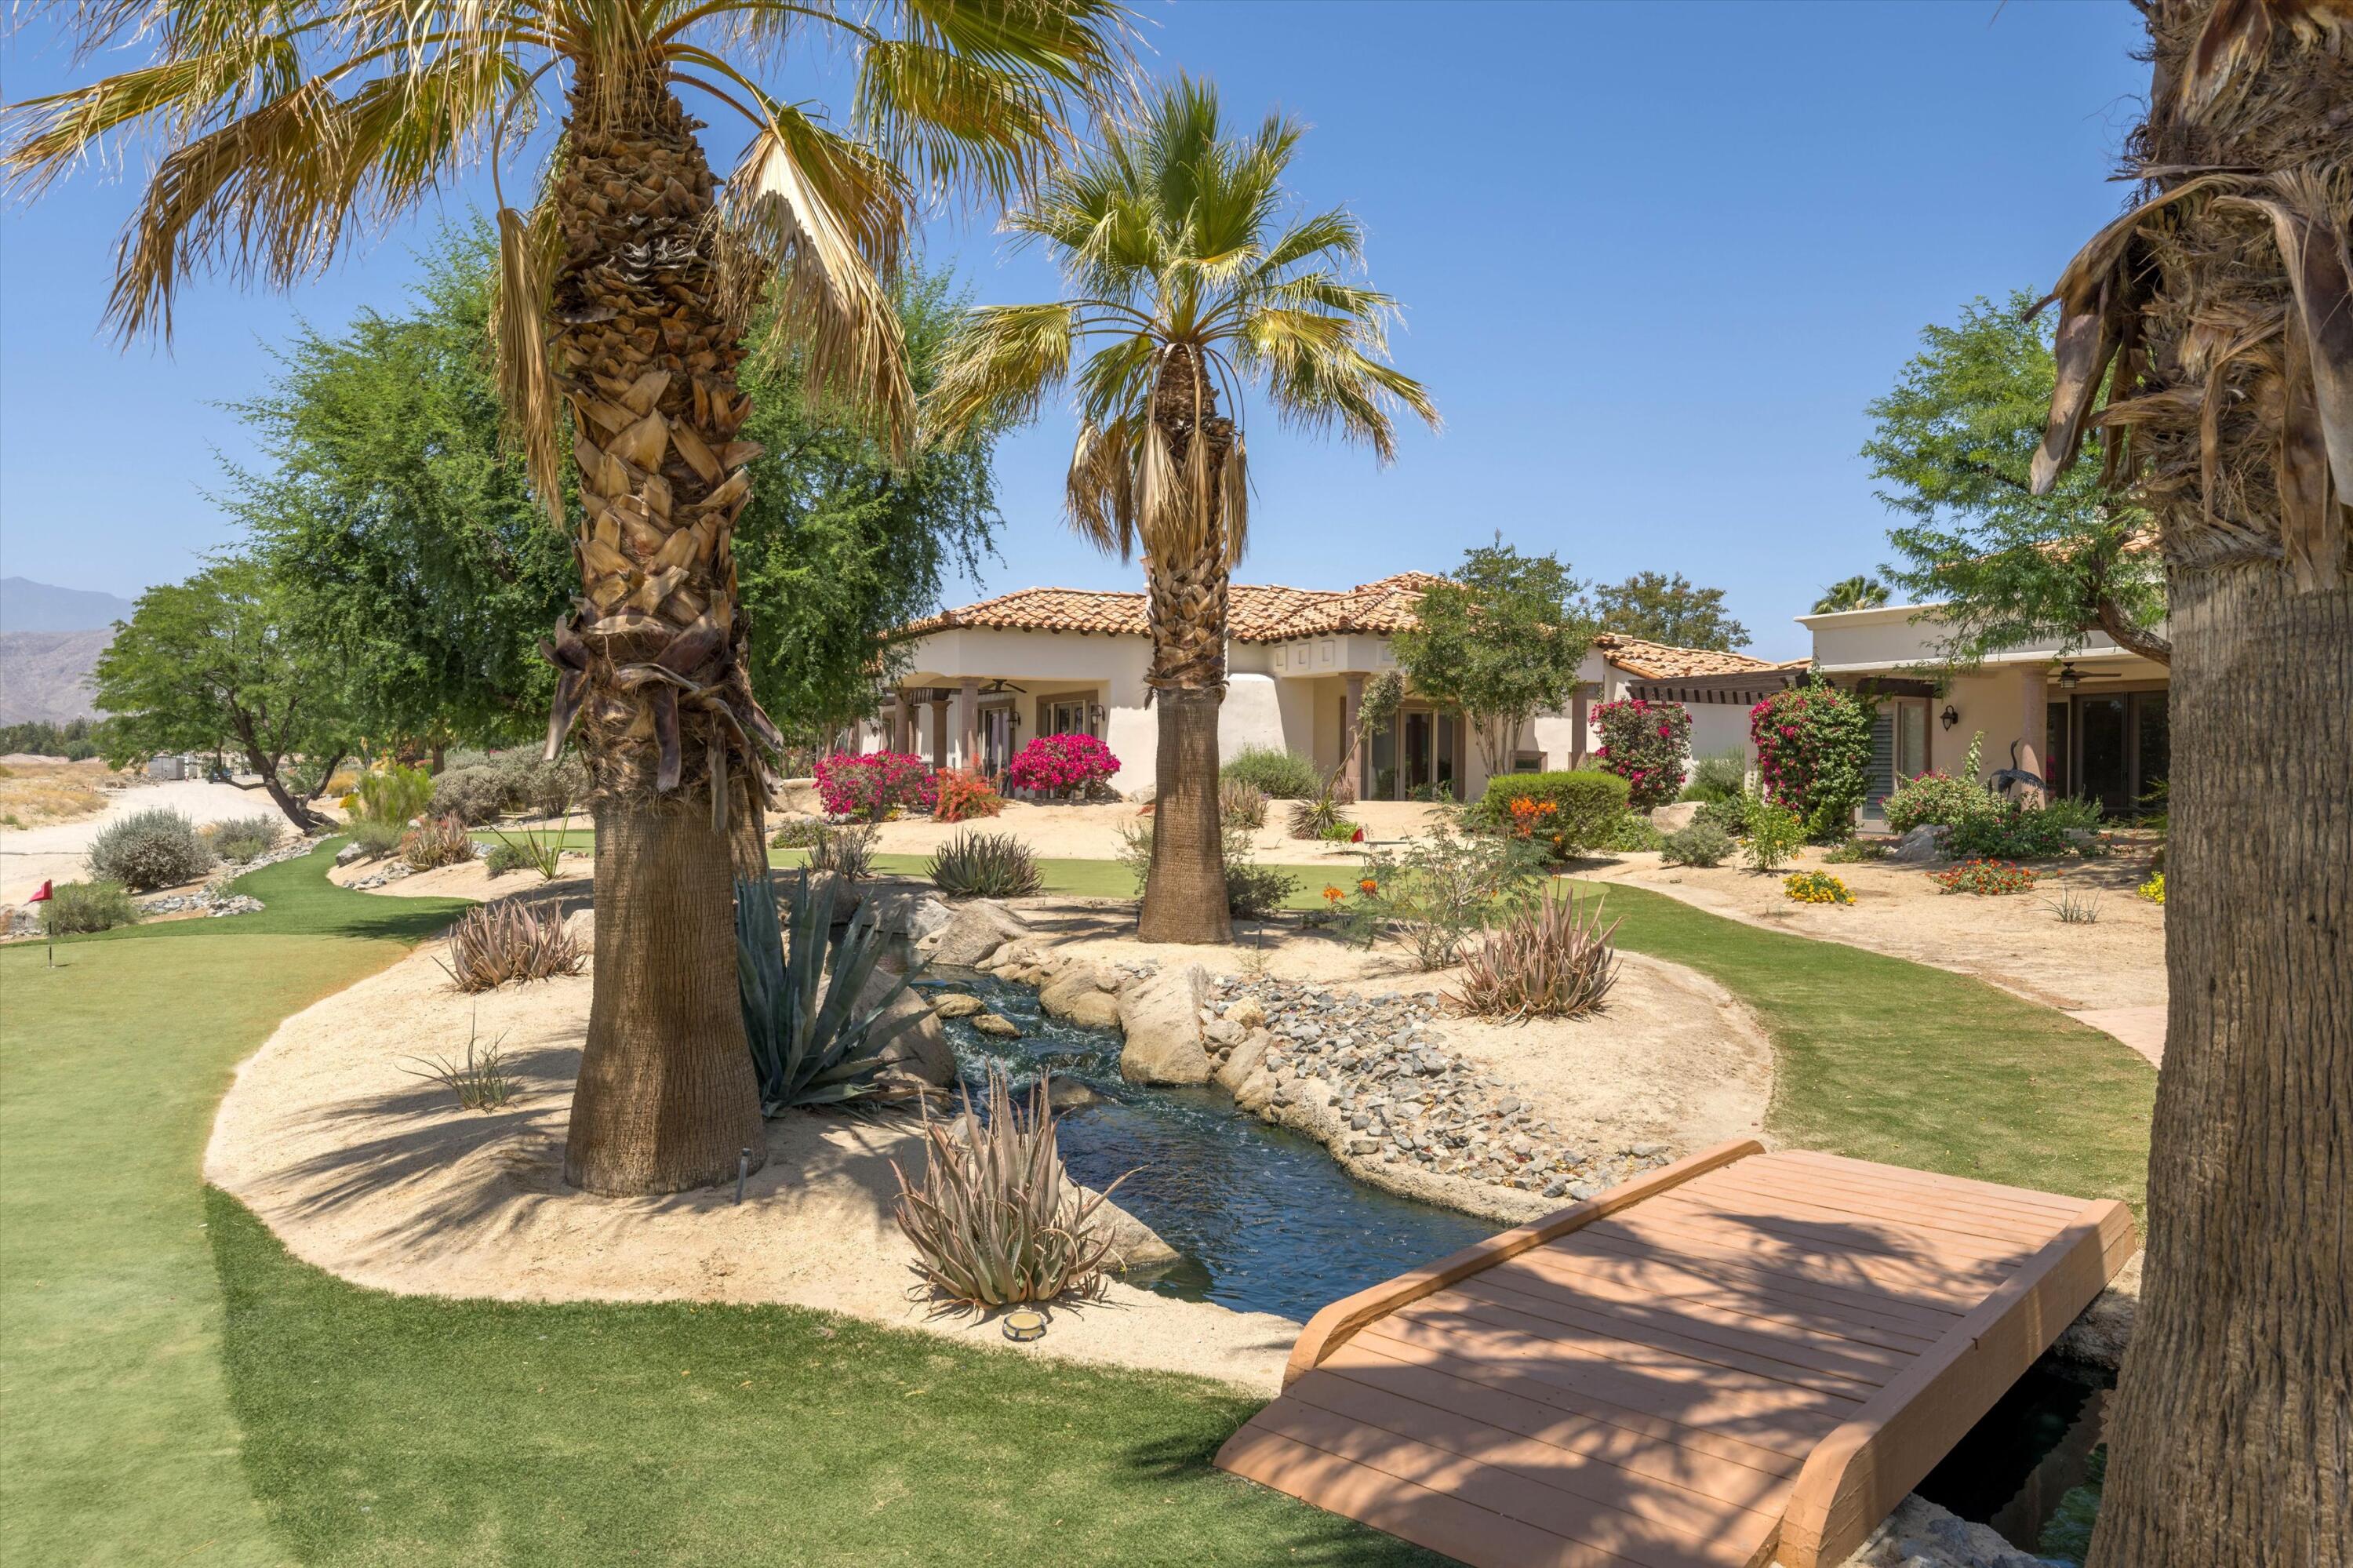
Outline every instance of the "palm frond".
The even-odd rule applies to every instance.
[[[559,248],[556,227],[545,211],[535,224],[510,207],[498,212],[499,263],[491,311],[496,374],[506,427],[523,454],[529,480],[558,532],[565,528],[557,433],[556,397],[548,358],[543,327]]]
[[[1106,554],[1116,554],[1124,563],[1132,557],[1136,539],[1136,508],[1135,427],[1124,418],[1100,426],[1090,420],[1082,423],[1066,479],[1066,516],[1073,530]]]
[[[987,307],[972,312],[944,350],[936,384],[925,402],[926,427],[939,440],[953,441],[974,430],[1024,421],[1031,416],[1042,397],[1067,378],[1077,317],[1077,308],[1065,302],[1047,304]]]

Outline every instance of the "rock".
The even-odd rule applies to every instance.
[[[365,851],[362,844],[355,841],[344,844],[336,853],[333,863],[340,868],[355,863],[364,857]]]
[[[851,895],[836,907],[837,918],[847,919],[871,910],[881,930],[904,936],[913,943],[943,930],[954,922],[955,912],[926,888],[870,886],[849,890]]]
[[[1921,824],[1903,835],[1889,852],[1887,858],[1891,863],[1921,863],[1943,858],[1943,844],[1951,829],[1942,824]]]
[[[1066,966],[1040,990],[1039,1003],[1049,1016],[1082,1022],[1098,1023],[1103,1015],[1103,1004],[1109,1004],[1112,1020],[1116,1020],[1116,1005],[1107,994],[1115,989],[1113,983],[1093,965],[1075,961]],[[1084,1018],[1076,1016],[1082,1009],[1090,1015]]]
[[[1166,970],[1121,992],[1117,1001],[1118,1019],[1125,1037],[1121,1057],[1121,1072],[1131,1083],[1198,1085],[1209,1081],[1212,1066],[1202,1044],[1198,1012],[1208,991],[1208,976],[1200,964]]]
[[[977,997],[967,992],[945,991],[934,994],[930,1004],[935,1015],[942,1019],[965,1018],[986,1012],[987,1006]]]
[[[1261,1066],[1240,1081],[1233,1092],[1238,1107],[1247,1112],[1263,1112],[1272,1106],[1280,1086],[1278,1079]]]
[[[1245,1038],[1216,1070],[1215,1080],[1230,1093],[1238,1093],[1241,1085],[1261,1067],[1272,1041],[1271,1035],[1261,1027]]]
[[[1906,1496],[1841,1568],[2010,1568],[2039,1563],[1988,1526],[1962,1520],[1937,1505],[1915,1494]]]
[[[1229,1049],[1240,1044],[1247,1036],[1247,1031],[1242,1025],[1229,1018],[1215,1018],[1204,1025],[1202,1033],[1206,1044]]]
[[[1692,825],[1704,802],[1678,801],[1652,809],[1649,814],[1649,821],[1661,833],[1672,833]]]
[[[1122,1026],[1117,997],[1108,992],[1096,991],[1083,994],[1070,1001],[1062,1016],[1065,1021],[1081,1026],[1115,1031]]]
[[[913,943],[918,956],[937,966],[972,967],[996,953],[1000,947],[1025,935],[1029,926],[1020,916],[995,901],[976,899],[952,906],[948,921]]]
[[[1224,1017],[1245,1032],[1264,1027],[1268,1020],[1263,1004],[1256,997],[1246,997],[1229,1006]]]
[[[956,1080],[955,1053],[935,1013],[918,992],[902,988],[890,1001],[869,1033],[867,1052],[883,1058],[882,1076],[946,1087]],[[878,969],[869,975],[854,1006],[860,1012],[871,1008],[888,988],[902,978]]]
[[[1142,1221],[1118,1205],[1115,1200],[1106,1200],[1095,1216],[1110,1224],[1117,1255],[1113,1271],[1131,1276],[1152,1274],[1181,1261],[1183,1255]],[[1078,1190],[1086,1196],[1093,1196],[1092,1191],[1081,1186]]]
[[[2136,1324],[2145,1254],[2136,1254],[2052,1346],[2053,1352],[2065,1358],[2112,1369],[2119,1367]]]
[[[999,1038],[1020,1038],[1023,1033],[1017,1024],[998,1014],[984,1011],[974,1015],[971,1020],[973,1027],[979,1033]]]
[[[1050,1105],[1056,1113],[1081,1109],[1107,1102],[1108,1097],[1086,1085],[1074,1079],[1050,1077],[1048,1089]]]

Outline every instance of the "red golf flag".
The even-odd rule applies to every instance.
[[[29,903],[49,901],[52,897],[52,885],[50,880],[45,880],[37,891],[31,895],[26,902]]]

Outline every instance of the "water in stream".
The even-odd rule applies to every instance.
[[[1388,1193],[1352,1179],[1320,1144],[1239,1110],[1219,1089],[1150,1088],[1129,1085],[1119,1075],[1120,1035],[1048,1018],[1032,989],[977,972],[953,978],[1024,1031],[1024,1038],[1007,1040],[981,1034],[962,1019],[944,1023],[976,1093],[987,1063],[1002,1063],[1023,1088],[1042,1070],[1095,1091],[1105,1101],[1060,1115],[1058,1138],[1067,1168],[1077,1180],[1095,1189],[1133,1170],[1114,1199],[1184,1255],[1185,1261],[1147,1284],[1159,1292],[1303,1320],[1324,1305],[1507,1227]],[[919,986],[950,978],[937,970]]]

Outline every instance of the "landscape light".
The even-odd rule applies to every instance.
[[[1047,1318],[1036,1309],[1024,1308],[1007,1313],[1001,1321],[1005,1337],[1017,1342],[1029,1342],[1042,1339],[1047,1330]]]

